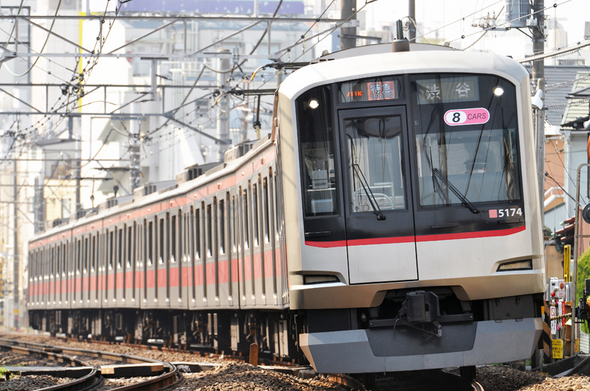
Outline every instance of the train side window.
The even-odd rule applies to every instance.
[[[185,239],[183,235],[184,231],[183,228],[183,224],[186,219],[183,219],[183,216],[181,211],[179,211],[178,218],[178,258],[179,256],[178,262],[182,262],[184,258],[184,254],[186,253],[184,246]]]
[[[77,240],[76,243],[76,270],[77,274],[79,274],[81,270],[81,240]]]
[[[50,276],[52,279],[55,274],[55,247],[52,246],[51,249],[51,269]]]
[[[163,265],[164,261],[165,252],[164,249],[164,233],[165,235],[164,226],[164,218],[160,219],[159,230],[159,238],[158,242],[159,250],[159,258],[158,263]]]
[[[66,243],[65,247],[64,256],[64,267],[65,275],[69,274],[73,272],[73,268],[72,251],[72,245],[69,239]]]
[[[150,221],[148,224],[147,235],[147,259],[148,265],[153,265],[153,222]]]
[[[219,229],[218,202],[217,197],[214,197],[213,202],[213,206],[212,210],[213,214],[212,221],[213,221],[212,234],[214,237],[213,239],[212,250],[215,251],[214,263],[215,285],[215,297],[219,298],[219,260],[218,256],[219,254],[218,250],[219,246],[218,242],[219,238],[218,227]]]
[[[133,244],[132,239],[133,238],[132,231],[132,227],[130,226],[128,227],[127,244],[127,257],[126,261],[127,267],[131,267],[132,257]]]
[[[230,199],[231,201],[230,193],[227,191],[226,196],[227,213],[226,211],[227,227],[228,230],[227,235],[228,259],[228,296],[231,298],[233,295],[233,291],[232,256],[232,235],[234,232],[234,227],[232,227],[232,219],[234,212],[232,209]]]
[[[232,233],[231,237],[232,243],[232,251],[236,252],[237,248],[237,232],[236,227],[237,219],[236,198],[234,195],[232,198],[232,215],[233,219],[229,221],[231,221],[232,227],[231,226]]]
[[[57,250],[56,255],[57,253],[56,260],[56,278],[60,276],[61,274],[61,269],[60,271],[61,265],[61,244],[58,244],[57,246]]]
[[[195,257],[200,260],[201,254],[201,231],[200,218],[201,220],[200,213],[200,209],[196,208],[194,212],[194,233],[195,253]]]
[[[275,238],[278,239],[279,237],[279,225],[278,223],[280,219],[279,219],[278,215],[279,211],[278,182],[278,181],[276,172],[273,173],[273,181],[272,185],[274,196],[274,206],[275,204],[273,216],[275,229]]]
[[[109,235],[108,250],[107,248],[108,253],[109,263],[109,270],[112,270],[114,265],[114,251],[113,247],[114,239],[114,231],[111,231]]]
[[[267,244],[269,242],[270,220],[270,211],[268,187],[268,180],[265,176],[263,179],[263,205],[264,221],[263,225],[264,233],[264,240]]]
[[[207,249],[207,255],[210,256],[212,255],[212,239],[213,235],[212,230],[212,207],[210,203],[206,208],[206,221]]]
[[[197,240],[196,232],[196,225],[198,225],[198,220],[195,218],[196,210],[191,206],[189,218],[190,226],[190,230],[189,237],[196,238],[193,240],[189,240],[190,243],[189,248],[190,254],[189,258],[191,263],[192,289],[192,299],[195,300],[196,298],[196,292],[195,269],[196,263],[195,261],[197,256],[196,251],[196,244]]]
[[[219,249],[221,254],[225,254],[225,203],[223,199],[220,199],[219,202]]]
[[[93,273],[96,269],[96,241],[98,234],[97,235],[93,235],[92,238],[91,247],[92,245],[91,252],[91,270]]]
[[[329,87],[316,87],[307,92],[297,99],[296,105],[299,128],[301,184],[303,191],[304,207],[306,216],[334,215],[338,213],[338,183],[335,169],[335,128],[333,122]]]
[[[65,277],[67,272],[67,249],[68,251],[67,243],[66,243],[61,246],[63,246],[62,253],[62,277]]]
[[[248,210],[249,212],[248,203],[248,195],[247,190],[248,189],[244,190],[242,199],[243,201],[242,213],[243,217],[244,233],[244,245],[245,249],[249,248],[249,225]]]
[[[148,291],[147,284],[147,265],[151,263],[151,232],[149,236],[148,235],[148,225],[150,231],[151,231],[151,225],[148,224],[147,220],[144,220],[143,225],[143,241],[142,246],[143,244],[142,264],[143,270],[142,269],[143,279],[143,300],[147,302],[147,295]],[[149,241],[148,243],[148,238],[149,237]]]
[[[117,268],[121,268],[122,266],[122,258],[123,254],[122,250],[123,244],[123,229],[119,229],[118,232],[117,251]]]
[[[205,206],[205,202],[201,202],[201,210],[203,211],[202,216],[202,221],[199,223],[202,224],[201,235],[202,233],[201,240],[205,248],[206,244],[206,236],[208,235],[206,223],[206,219],[207,211]],[[202,278],[203,286],[202,284],[203,292],[203,299],[205,300],[207,297],[207,263],[206,254],[203,254],[202,259]],[[202,249],[205,250],[207,249]]]
[[[177,260],[176,254],[177,250],[177,234],[176,236],[177,230],[177,219],[175,215],[172,215],[171,218],[170,235],[171,233],[169,245],[171,255],[170,260],[171,263],[175,263]]]
[[[89,257],[89,241],[87,236],[84,240],[84,247],[83,251],[84,257],[83,269],[84,273],[88,273]]]
[[[184,245],[183,228],[183,224],[186,219],[187,218],[183,219],[183,215],[181,210],[179,210],[177,219],[178,223],[178,261],[178,296],[180,300],[182,296],[183,277],[182,268],[182,264],[185,258],[184,257],[185,252],[183,247]]]
[[[258,205],[258,187],[255,183],[252,187],[252,213],[254,244],[255,246],[259,245],[259,225],[258,210],[259,212]]]
[[[179,219],[181,219],[181,228],[182,232],[181,239],[182,242],[181,247],[181,253],[182,261],[185,262],[187,258],[186,257],[189,253],[188,243],[189,237],[189,213],[183,214],[185,215],[179,214]]]

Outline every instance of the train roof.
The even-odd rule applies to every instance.
[[[153,204],[188,193],[238,169],[248,159],[262,150],[272,141],[269,133],[256,141],[248,141],[237,145],[227,151],[223,162],[188,167],[182,172],[177,175],[176,180],[145,184],[135,190],[133,194],[110,199],[95,208],[71,216],[69,220],[58,221],[50,228],[35,235],[29,242],[32,243],[38,240],[50,237],[60,232],[66,232],[75,228],[96,222],[117,214],[125,213],[131,210]]]
[[[411,51],[399,52],[383,52],[384,46],[379,44],[380,48],[371,50],[353,50],[340,52],[319,58],[317,63],[301,68],[284,80],[279,89],[279,93],[290,99],[299,96],[302,92],[319,85],[387,74],[392,74],[442,72],[454,72],[469,73],[492,72],[508,79],[516,83],[520,83],[528,77],[528,73],[523,66],[511,58],[492,53],[456,51],[445,47],[427,45],[430,47],[417,49],[413,44]]]

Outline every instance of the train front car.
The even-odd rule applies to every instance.
[[[540,311],[544,280],[540,206],[535,164],[528,74],[522,66],[508,58],[486,53],[468,53],[443,50],[379,54],[324,61],[301,69],[286,79],[279,90],[280,154],[285,211],[285,227],[291,309],[300,315],[300,345],[315,369],[325,373],[360,373],[425,369],[506,362],[530,357],[542,329]]]

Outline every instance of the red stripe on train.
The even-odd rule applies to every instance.
[[[481,231],[462,233],[457,233],[433,235],[425,235],[415,237],[415,242],[425,242],[449,240],[469,239],[490,237],[507,236],[515,234],[523,231],[527,228],[523,226],[509,229],[490,231]],[[333,248],[349,246],[372,245],[406,243],[410,243],[414,241],[414,236],[403,236],[401,237],[395,237],[368,239],[346,240],[327,242],[323,242],[305,241],[305,245],[313,247],[324,248]]]

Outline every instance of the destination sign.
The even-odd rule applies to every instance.
[[[425,104],[448,103],[457,102],[467,102],[479,100],[479,85],[477,76],[458,76],[454,77],[417,80],[418,104]]]
[[[341,103],[356,102],[361,102],[378,101],[400,99],[400,85],[397,78],[387,77],[378,77],[380,78],[366,79],[342,83],[339,88],[339,99]]]

